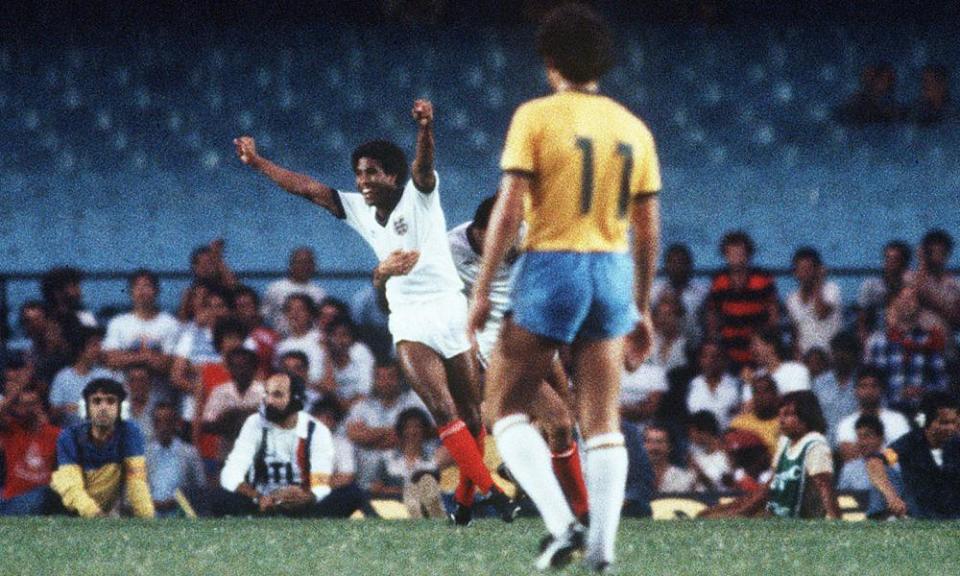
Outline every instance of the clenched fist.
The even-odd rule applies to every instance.
[[[432,104],[429,100],[419,99],[414,102],[414,105],[412,111],[412,115],[419,125],[423,127],[427,127],[431,125],[433,121],[433,111]]]
[[[257,156],[256,144],[254,138],[247,136],[241,136],[233,140],[237,155],[243,163],[249,165],[254,161]]]

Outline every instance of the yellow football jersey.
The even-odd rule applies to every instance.
[[[627,233],[630,203],[638,195],[659,192],[661,185],[660,172],[653,137],[646,125],[623,106],[606,96],[582,92],[565,91],[524,103],[515,113],[507,135],[501,162],[502,171],[529,174],[532,179],[532,193],[525,201],[528,230],[523,249],[530,251],[622,252],[628,249]]]

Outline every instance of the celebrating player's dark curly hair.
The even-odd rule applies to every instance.
[[[396,176],[397,187],[402,188],[406,183],[409,175],[406,154],[395,144],[386,140],[374,140],[362,144],[355,149],[351,156],[351,168],[356,171],[360,158],[368,158],[378,161],[386,174]]]
[[[567,80],[580,84],[597,80],[613,66],[612,41],[611,33],[598,14],[589,7],[578,4],[566,4],[555,9],[546,15],[540,26],[537,36],[537,51],[544,60]]]

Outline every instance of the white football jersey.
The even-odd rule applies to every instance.
[[[344,210],[346,222],[363,237],[373,249],[380,262],[397,250],[418,251],[420,255],[417,264],[408,275],[391,277],[386,284],[387,301],[392,306],[429,301],[443,294],[456,293],[462,291],[462,284],[457,274],[446,238],[446,224],[439,196],[439,176],[436,186],[432,193],[423,193],[417,190],[411,179],[404,188],[401,198],[384,226],[376,221],[376,207],[367,205],[361,194],[337,191]]]

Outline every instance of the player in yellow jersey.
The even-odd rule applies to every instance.
[[[554,94],[522,104],[513,117],[503,152],[501,190],[487,231],[483,261],[473,294],[469,325],[472,334],[483,327],[490,312],[489,286],[525,217],[528,230],[512,291],[512,316],[504,325],[487,374],[487,402],[494,420],[493,433],[503,460],[537,506],[551,534],[535,564],[540,569],[563,565],[583,542],[585,529],[576,521],[551,470],[549,449],[527,416],[536,390],[559,346],[572,343],[579,423],[585,439],[589,517],[585,561],[592,570],[605,571],[614,559],[614,543],[624,496],[628,459],[620,429],[618,402],[624,335],[635,329],[646,354],[650,340],[649,292],[654,273],[659,240],[659,169],[653,139],[647,127],[624,107],[599,92],[598,79],[612,64],[610,34],[598,15],[583,5],[565,5],[549,13],[539,29],[537,43]],[[632,228],[632,259],[627,233]],[[638,324],[634,304],[641,314]]]

